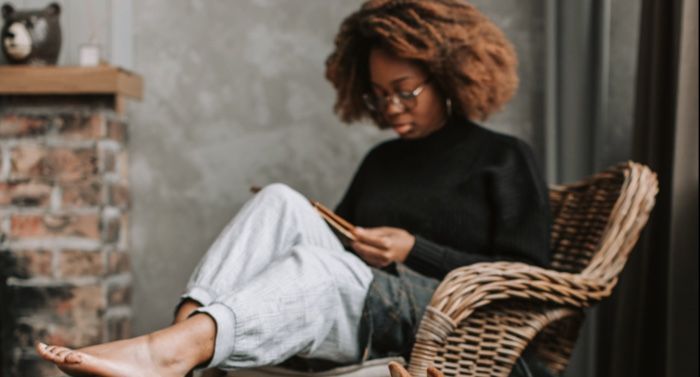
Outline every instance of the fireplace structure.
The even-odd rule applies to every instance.
[[[78,347],[129,336],[131,312],[131,279],[128,254],[129,192],[127,140],[128,125],[124,112],[124,97],[140,98],[142,89],[141,77],[113,67],[78,68],[44,67],[0,67],[0,377],[32,376],[37,377],[62,375],[54,366],[39,360],[32,347],[36,341]]]

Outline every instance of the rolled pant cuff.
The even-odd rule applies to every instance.
[[[188,299],[194,300],[203,306],[206,306],[212,303],[215,299],[214,294],[207,289],[202,287],[195,286],[188,289],[189,290],[180,297],[181,301]]]
[[[216,324],[216,333],[214,354],[209,364],[204,367],[209,368],[216,367],[227,359],[234,352],[235,338],[235,325],[236,321],[235,314],[230,308],[223,304],[214,302],[210,305],[199,308],[192,314],[199,313],[204,313],[213,318]]]

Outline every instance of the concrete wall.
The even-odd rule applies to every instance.
[[[134,51],[135,70],[144,76],[146,85],[144,102],[130,106],[131,185],[133,198],[132,255],[134,278],[135,333],[142,333],[166,325],[192,268],[222,228],[250,196],[248,186],[280,181],[333,206],[343,193],[362,155],[379,140],[394,136],[363,125],[344,127],[331,112],[335,93],[323,77],[325,59],[332,48],[333,38],[342,19],[361,5],[361,0],[255,0],[223,2],[153,0],[133,3]],[[542,156],[541,123],[544,71],[539,61],[544,49],[544,13],[542,0],[477,1],[473,2],[497,21],[514,41],[521,57],[521,90],[507,110],[491,119],[486,126],[526,138]]]

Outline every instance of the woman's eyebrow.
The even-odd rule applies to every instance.
[[[412,76],[403,76],[405,77],[400,77],[391,81],[390,84],[394,85],[403,81],[413,78]],[[383,87],[379,84],[374,82],[371,82],[371,85],[378,87]]]

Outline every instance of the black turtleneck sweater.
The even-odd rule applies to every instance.
[[[364,227],[392,226],[404,229],[416,236],[416,242],[405,262],[407,266],[427,276],[440,279],[457,267],[485,261],[519,261],[544,266],[548,264],[550,256],[549,245],[550,217],[547,188],[536,166],[531,149],[518,139],[491,131],[470,122],[453,120],[439,130],[424,138],[416,140],[396,139],[381,143],[370,151],[362,162],[336,212],[354,224]]]

